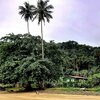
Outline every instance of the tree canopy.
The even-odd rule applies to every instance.
[[[100,81],[99,80],[100,66],[99,55],[100,51],[100,47],[94,47],[85,45],[81,45],[79,44],[75,41],[71,41],[60,43],[56,43],[53,41],[48,42],[44,41],[45,55],[45,59],[43,60],[41,60],[41,37],[39,36],[33,36],[29,34],[18,34],[16,35],[12,33],[5,36],[0,39],[0,83],[9,84],[15,84],[19,83],[23,85],[24,87],[31,86],[31,84],[36,84],[36,86],[40,88],[44,88],[48,86],[48,84],[53,84],[58,82],[61,77],[72,75],[77,75],[79,76],[88,78],[88,84],[90,81],[91,85],[90,83],[91,88],[93,86],[99,85]],[[97,79],[98,79],[98,81],[94,81]]]

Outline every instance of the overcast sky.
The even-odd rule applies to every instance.
[[[44,38],[46,41],[53,40],[56,42],[60,42],[64,41],[73,40],[78,42],[82,44],[85,44],[93,46],[100,46],[100,0],[50,0],[50,3],[48,4],[52,4],[54,7],[53,19],[51,20],[49,24],[47,23],[45,24],[44,29]],[[18,7],[22,5],[25,1],[29,1],[30,3],[35,5],[37,1],[38,0],[0,0],[0,37],[1,37],[9,33],[13,33],[12,32],[16,34],[21,33],[27,33],[27,29],[26,25],[27,25],[23,18],[22,20],[21,17],[18,13],[19,12]],[[37,21],[33,21],[35,22],[30,22],[30,33],[33,35],[41,35],[40,32],[40,28],[37,24]]]

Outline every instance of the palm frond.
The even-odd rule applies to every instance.
[[[50,14],[54,12],[52,11],[45,10],[45,14],[46,13]]]
[[[33,21],[37,18],[38,14],[37,14],[32,18],[32,22]]]
[[[35,9],[37,8],[33,5],[30,5],[30,9],[34,10]]]
[[[51,5],[49,5],[45,7],[46,10],[53,9],[55,8]]]
[[[49,0],[45,0],[47,1],[44,1],[44,6],[45,8],[48,4]]]
[[[50,21],[50,18],[54,18],[51,16],[52,11],[49,10],[54,8],[52,5],[48,5],[49,0],[45,0],[44,2],[43,0],[38,0],[36,9],[33,11],[33,16],[35,16],[33,19],[33,21],[34,19],[38,18],[38,24],[40,24],[41,21],[43,21],[45,23],[45,18],[47,20],[48,23]],[[36,15],[36,16],[35,15]]]
[[[47,22],[50,22],[50,17],[52,19],[53,18],[50,14],[46,13],[45,14],[44,16],[47,20]]]
[[[35,6],[29,4],[29,2],[24,2],[24,6],[19,6],[19,11],[20,9],[19,14],[22,15],[21,18],[23,17],[25,20],[26,21],[28,21],[30,18],[32,21],[33,14],[32,13],[34,8],[35,10]]]
[[[28,9],[30,5],[29,2],[24,2],[25,8]]]

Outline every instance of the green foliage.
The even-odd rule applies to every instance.
[[[88,77],[88,82],[89,80],[90,87],[99,86],[100,86],[100,73],[95,73],[97,74],[94,74]]]
[[[56,43],[55,43],[52,41],[49,42],[51,43],[47,43],[45,47],[45,54],[46,56],[44,57],[48,58],[53,62],[58,66],[62,66],[61,65],[63,61],[62,60],[62,53],[57,46]],[[58,64],[59,65],[57,65],[57,64]]]
[[[74,41],[70,41],[62,43],[55,43],[54,41],[46,42],[44,40],[45,58],[47,59],[43,60],[39,60],[41,59],[41,40],[40,36],[37,36],[35,37],[29,34],[19,34],[15,35],[12,33],[13,34],[9,34],[1,38],[0,45],[0,83],[9,84],[14,84],[14,85],[18,83],[23,87],[27,89],[30,88],[31,90],[33,84],[36,86],[34,87],[44,88],[50,86],[73,87],[89,87],[100,86],[100,79],[99,75],[100,71],[99,56],[99,52],[100,48],[99,47],[97,48],[84,45],[80,45],[76,42]],[[85,81],[81,80],[78,83],[77,81],[69,83],[65,80],[62,79],[68,76],[73,76],[71,75],[78,76],[86,77],[89,79]],[[63,77],[60,79],[58,78]]]
[[[100,87],[96,87],[92,88],[88,88],[87,91],[91,91],[100,92]]]
[[[64,91],[68,92],[73,91],[78,92],[76,91],[80,91],[80,88],[73,88],[69,87],[71,88],[52,88],[51,90]]]
[[[87,71],[89,70],[84,70],[80,71],[80,76],[87,77],[88,77],[89,72]]]
[[[13,87],[13,84],[0,84],[0,90],[1,88],[4,89]]]
[[[18,65],[17,62],[12,62],[6,61],[5,64],[0,67],[0,71],[1,69],[0,74],[1,77],[0,78],[2,83],[6,83],[7,84],[12,83],[16,83],[16,82],[18,78],[17,74],[16,73],[16,69]]]
[[[73,94],[86,95],[98,95],[99,97],[100,93],[100,87],[88,88],[76,88],[70,87],[66,88],[62,87],[59,88],[58,86],[57,88],[53,88],[47,89],[47,91],[52,93],[52,91],[55,93],[68,93],[66,94],[70,93]]]
[[[39,88],[45,88],[46,84],[50,82],[54,81],[58,79],[60,75],[59,73],[61,73],[60,68],[55,66],[55,64],[54,64],[50,61],[46,59],[47,60],[39,60],[29,66],[32,68],[32,74],[35,80],[38,85]]]
[[[26,89],[22,88],[18,88],[17,87],[13,88],[7,88],[6,91],[9,92],[22,92]]]

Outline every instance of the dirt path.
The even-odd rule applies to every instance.
[[[0,93],[0,100],[100,100],[100,96],[93,96],[79,95],[72,95],[58,94],[52,94],[42,93],[38,94],[34,93],[22,93],[10,94],[6,94]]]

